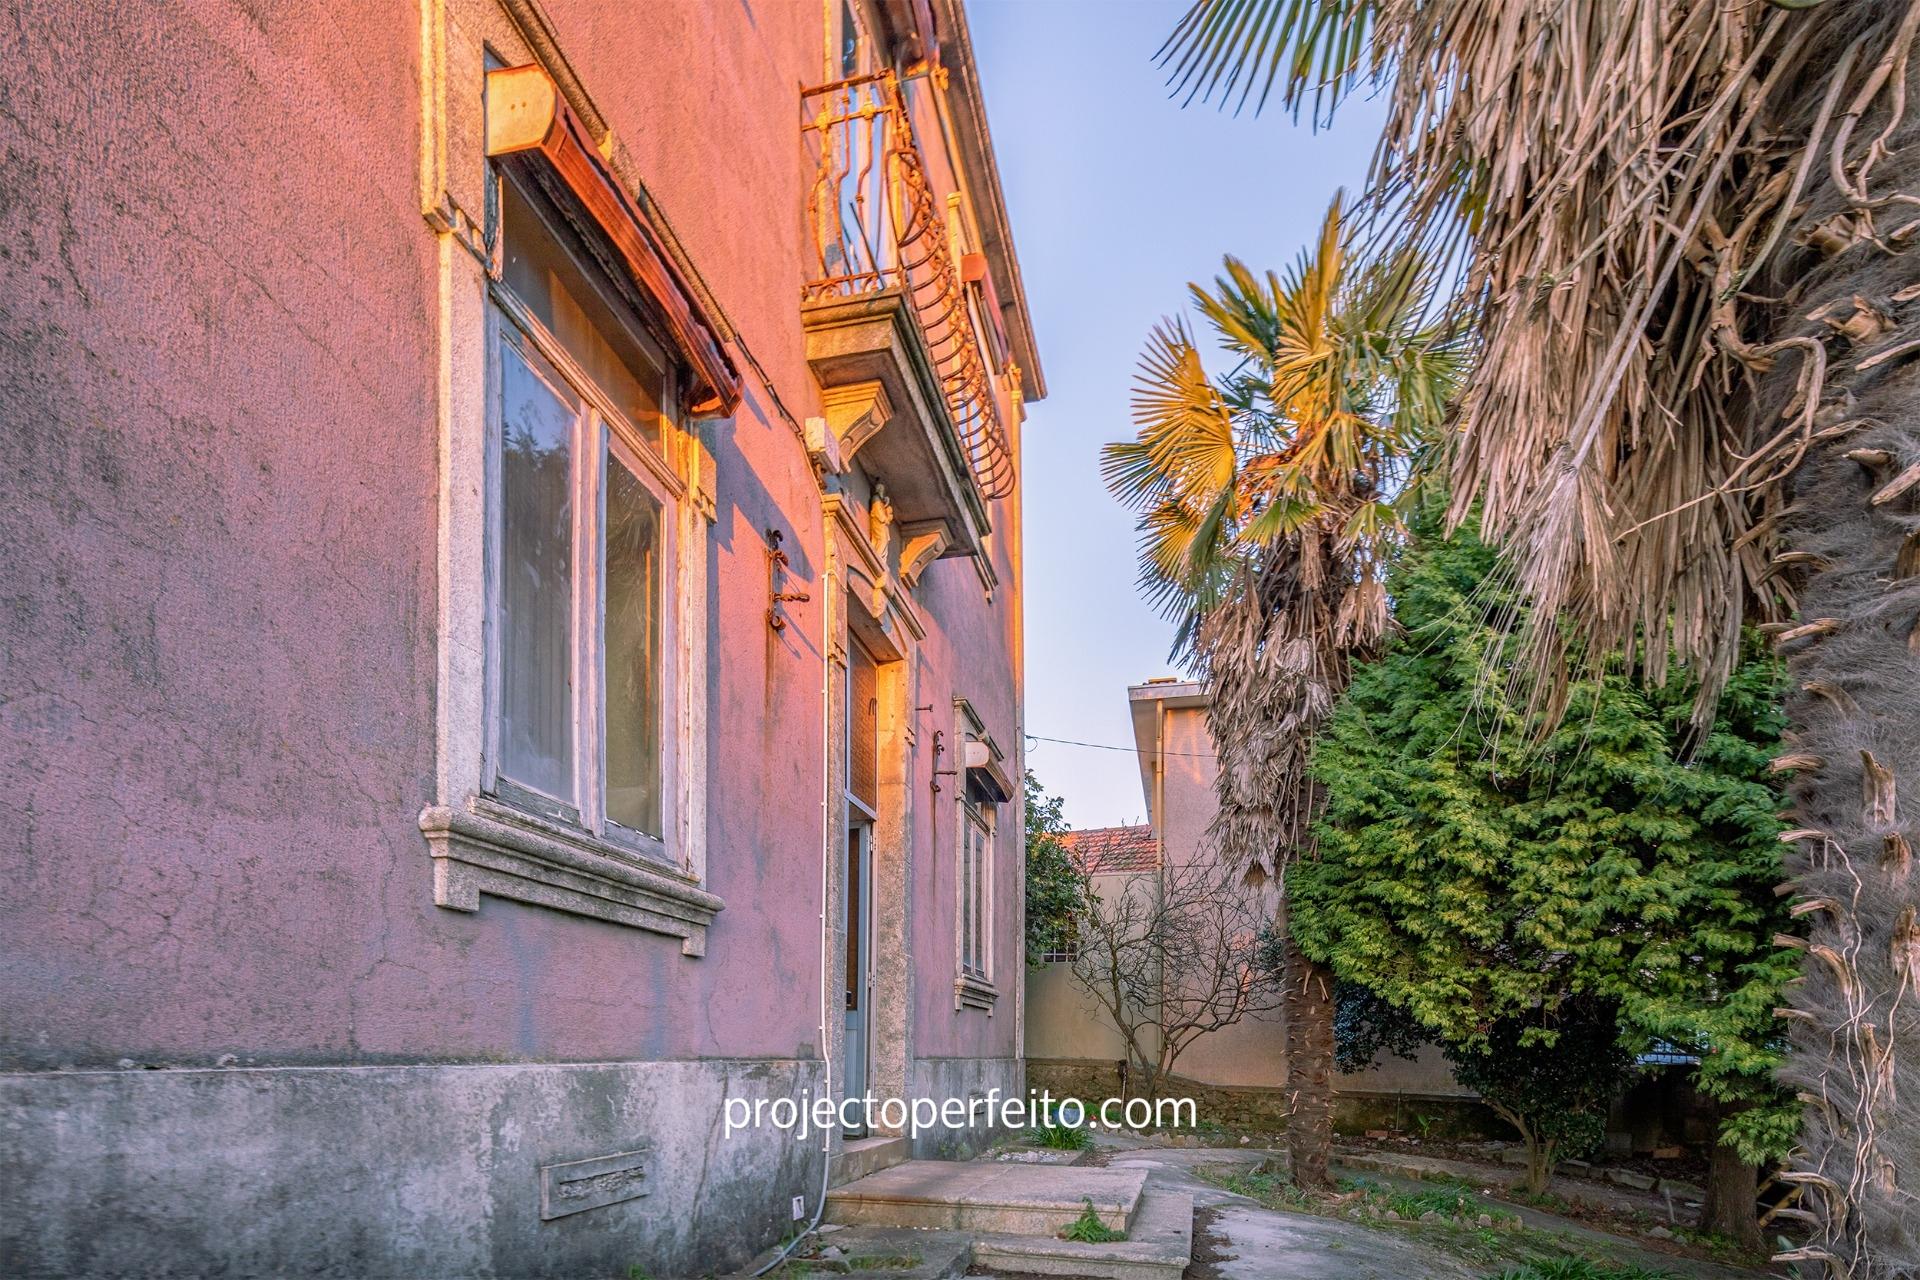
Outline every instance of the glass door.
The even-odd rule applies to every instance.
[[[854,810],[848,833],[845,900],[846,973],[843,1096],[848,1099],[863,1098],[869,1087],[868,1072],[872,978],[871,899],[872,825]],[[848,1137],[866,1136],[864,1107],[845,1108],[851,1123],[844,1128]]]

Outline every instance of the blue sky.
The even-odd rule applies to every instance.
[[[1106,493],[1097,470],[1100,444],[1130,434],[1128,403],[1135,360],[1153,323],[1183,308],[1188,280],[1211,280],[1229,251],[1258,269],[1286,265],[1313,236],[1337,187],[1359,188],[1381,115],[1376,103],[1351,99],[1333,129],[1316,134],[1278,112],[1237,117],[1171,102],[1152,57],[1189,0],[971,0],[968,14],[997,154],[1050,395],[1031,408],[1025,429],[1027,732],[1119,747],[1132,743],[1124,690],[1131,683],[1177,671],[1167,661],[1172,629],[1137,593],[1132,518]],[[1144,820],[1137,766],[1129,752],[1030,741],[1028,761],[1048,790],[1066,797],[1066,817],[1078,828]]]

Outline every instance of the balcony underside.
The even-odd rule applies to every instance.
[[[829,424],[838,437],[842,463],[857,460],[870,476],[883,484],[902,528],[944,531],[947,543],[942,556],[976,555],[990,527],[985,503],[948,412],[933,361],[903,291],[897,287],[847,296],[830,296],[803,303],[808,362],[826,396]]]

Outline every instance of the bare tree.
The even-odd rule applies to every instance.
[[[1258,892],[1213,857],[1131,878],[1111,897],[1089,892],[1088,906],[1079,923],[1079,947],[1071,970],[1077,983],[1095,999],[1126,1045],[1136,1092],[1154,1098],[1179,1057],[1197,1038],[1281,1005],[1281,986],[1272,971],[1260,963],[1261,930],[1274,914]]]

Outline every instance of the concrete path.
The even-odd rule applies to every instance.
[[[1277,1212],[1228,1192],[1192,1174],[1193,1167],[1237,1163],[1252,1167],[1269,1153],[1255,1150],[1207,1149],[1150,1149],[1115,1153],[1108,1166],[1146,1169],[1150,1186],[1191,1192],[1197,1210],[1193,1265],[1188,1274],[1196,1280],[1442,1280],[1476,1280],[1480,1273],[1417,1241],[1393,1233],[1312,1215]]]
[[[1198,1214],[1194,1242],[1194,1280],[1477,1280],[1489,1269],[1461,1261],[1402,1231],[1301,1213],[1272,1210],[1197,1177],[1192,1170],[1203,1166],[1256,1165],[1270,1152],[1243,1149],[1159,1149],[1113,1150],[1108,1167],[1145,1169],[1149,1188],[1178,1189],[1192,1193]],[[1532,1227],[1594,1242],[1620,1261],[1696,1280],[1754,1280],[1769,1273],[1678,1257],[1646,1248],[1632,1239],[1600,1232],[1541,1211],[1503,1204]],[[1367,1170],[1340,1170],[1341,1174],[1356,1173],[1405,1189],[1419,1184]]]

